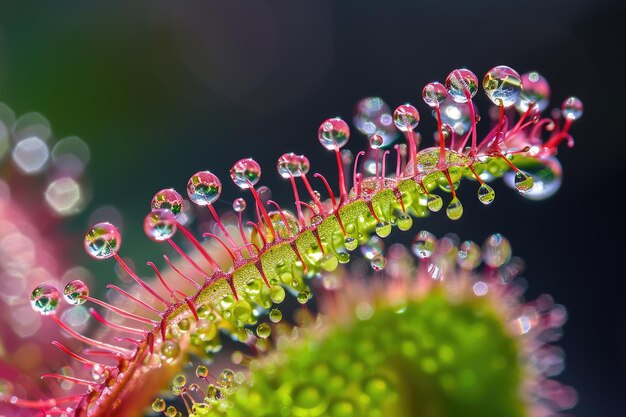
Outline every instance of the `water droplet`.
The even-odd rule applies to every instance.
[[[57,308],[60,295],[58,289],[48,284],[43,284],[38,286],[32,291],[30,300],[33,310],[42,315],[49,315],[54,313]]]
[[[435,249],[436,243],[436,237],[431,233],[427,231],[420,231],[415,237],[411,247],[412,252],[420,259],[430,258]]]
[[[309,160],[303,155],[297,155],[293,153],[285,153],[278,159],[277,166],[278,173],[284,178],[288,178],[291,176],[295,177],[299,177],[309,172],[310,166]]]
[[[269,317],[272,322],[277,323],[281,321],[283,315],[282,314],[281,310],[275,308],[271,310],[269,314]]]
[[[205,378],[209,375],[209,371],[207,366],[203,365],[198,365],[195,372],[197,377],[200,378]]]
[[[426,84],[422,92],[422,97],[425,103],[429,106],[434,108],[442,104],[445,99],[447,95],[447,91],[444,85],[438,82],[433,82]]]
[[[467,69],[455,69],[447,76],[445,83],[446,88],[451,98],[458,103],[464,103],[468,102],[468,97],[473,98],[478,90],[478,79],[474,73]]]
[[[429,209],[433,212],[438,212],[443,206],[443,201],[442,199],[439,195],[435,194],[430,194],[428,197],[427,201],[427,205]]]
[[[534,184],[533,178],[524,172],[520,170],[515,172],[514,180],[514,184],[518,191],[522,192],[526,192],[532,189]]]
[[[457,263],[461,268],[465,270],[470,271],[477,267],[481,261],[481,251],[479,246],[475,243],[471,241],[464,241],[459,247],[457,254]]]
[[[401,131],[406,132],[410,130],[414,130],[419,123],[420,119],[420,115],[417,109],[413,106],[409,104],[405,104],[397,107],[393,114],[393,118],[395,126]]]
[[[36,174],[44,169],[49,158],[49,151],[48,146],[40,137],[32,136],[21,140],[16,144],[12,152],[12,157],[14,162],[24,174]]]
[[[351,251],[355,250],[358,246],[358,242],[357,239],[348,236],[348,237],[345,238],[344,243],[346,249],[350,251]]]
[[[84,241],[84,247],[87,253],[94,258],[99,259],[106,259],[112,257],[118,252],[121,245],[121,235],[118,229],[110,223],[106,222],[95,224],[86,235]]]
[[[525,198],[532,200],[542,200],[552,196],[559,190],[562,182],[562,175],[563,171],[560,163],[556,157],[546,157],[539,160],[534,160],[524,165],[525,171],[533,178],[533,185],[530,190],[520,194]],[[504,176],[504,181],[509,187],[517,189],[514,182],[515,178],[515,174],[509,171]]]
[[[75,305],[79,305],[84,303],[89,295],[89,288],[83,281],[79,280],[73,280],[68,282],[64,288],[63,293],[65,300],[70,304]]]
[[[510,242],[500,234],[493,234],[484,242],[482,249],[482,256],[485,263],[490,266],[496,268],[501,266],[510,260],[512,252]]]
[[[246,189],[257,184],[261,176],[261,166],[253,159],[247,157],[236,162],[230,170],[230,175],[233,182],[241,189]]]
[[[304,415],[320,415],[324,410],[326,406],[323,394],[315,385],[306,382],[296,385],[291,392],[291,397],[293,400],[294,414],[299,415],[303,413],[307,413]],[[312,414],[311,410],[315,410],[316,412]]]
[[[179,413],[175,406],[168,406],[165,412],[167,416],[168,417],[177,417]]]
[[[535,102],[535,109],[538,114],[547,108],[551,94],[550,87],[546,79],[537,72],[529,72],[521,76],[523,88],[518,97],[515,106],[520,113],[523,113],[527,111],[531,102]]]
[[[241,212],[245,210],[246,206],[246,201],[242,198],[236,198],[233,202],[232,207],[233,205],[233,210],[236,212]]]
[[[320,260],[320,264],[323,269],[330,272],[336,269],[338,265],[338,260],[336,256],[334,254],[330,253],[326,253]]]
[[[393,124],[393,118],[389,107],[380,97],[367,97],[358,102],[355,109],[355,115],[353,119],[354,124],[358,130],[368,138],[375,134],[382,136],[384,140],[383,146],[387,146],[394,142],[399,135]]]
[[[218,177],[209,171],[199,171],[192,176],[188,182],[187,187],[187,192],[191,201],[196,204],[202,206],[213,204],[220,196],[222,188],[222,184]]]
[[[361,251],[363,255],[366,259],[371,260],[375,256],[383,253],[384,247],[384,240],[379,238],[378,236],[370,236],[369,241],[361,246]]]
[[[236,303],[233,309],[233,316],[236,320],[244,323],[248,321],[252,313],[252,309],[250,305],[246,300],[240,299]]]
[[[572,96],[563,101],[562,108],[563,116],[567,119],[572,120],[576,120],[580,118],[583,113],[583,104],[581,100],[576,97]]]
[[[263,339],[267,339],[270,335],[271,333],[271,329],[268,323],[262,323],[257,327],[256,332],[257,336]]]
[[[500,65],[490,69],[483,78],[483,89],[490,100],[497,106],[501,105],[506,108],[514,105],[522,89],[522,80],[519,74],[513,69],[507,66]]]
[[[152,406],[153,411],[157,412],[161,412],[165,411],[166,407],[166,402],[161,398],[157,398],[153,401]]]
[[[219,384],[226,387],[231,387],[233,384],[235,375],[233,371],[229,369],[224,369],[220,375],[218,381]]]
[[[301,304],[305,304],[309,299],[311,294],[310,293],[310,292],[305,290],[298,293],[296,299],[297,297],[297,301]]]
[[[377,134],[373,134],[369,139],[369,144],[370,148],[374,149],[378,149],[383,146],[384,142],[384,138],[381,135]]]
[[[161,351],[162,359],[167,363],[173,363],[178,357],[181,351],[179,344],[171,340],[167,340],[161,344]]]
[[[486,184],[483,184],[479,187],[478,192],[478,198],[480,202],[486,205],[490,204],[494,201],[495,197],[495,192],[492,187]]]
[[[444,101],[440,107],[441,120],[444,125],[448,125],[450,129],[449,133],[453,132],[458,135],[462,135],[469,131],[472,124],[470,108],[468,103],[458,103],[448,96]],[[475,115],[478,115],[478,108],[474,107]],[[435,111],[432,116],[436,116]],[[441,129],[445,131],[449,129]]]
[[[377,224],[375,230],[376,234],[381,237],[387,237],[391,232],[392,228],[390,222],[384,221]]]
[[[463,213],[463,207],[460,201],[457,197],[454,197],[450,202],[447,207],[446,212],[447,216],[452,220],[457,220],[461,218]]]
[[[413,222],[413,220],[411,216],[404,213],[397,218],[397,225],[400,230],[405,231],[409,230],[412,226]]]
[[[154,210],[147,215],[144,220],[144,231],[148,238],[156,242],[161,242],[169,239],[173,237],[177,230],[177,223],[173,213],[171,211],[162,209]]]
[[[320,126],[318,133],[318,138],[323,147],[329,150],[334,150],[342,148],[348,141],[350,134],[349,128],[346,122],[339,118],[331,118],[324,121]]]
[[[172,386],[175,387],[183,387],[186,385],[187,379],[186,381],[186,376],[183,374],[179,374],[175,376],[172,381]]]
[[[386,264],[386,260],[384,256],[380,254],[375,256],[374,256],[370,262],[371,266],[374,271],[380,271],[384,269]]]
[[[151,209],[156,210],[162,209],[171,211],[175,215],[180,214],[183,208],[183,198],[175,189],[170,188],[168,189],[163,189],[156,193],[153,198],[151,202]]]
[[[350,400],[346,399],[338,399],[332,401],[328,408],[329,417],[355,417],[359,415],[357,406]]]
[[[191,327],[191,323],[189,319],[185,318],[182,318],[177,324],[178,330],[179,330],[183,333],[185,333],[189,331]]]
[[[270,297],[273,302],[277,304],[281,303],[285,298],[285,292],[284,288],[278,285],[273,285],[275,286],[270,287]]]
[[[204,319],[199,319],[196,323],[195,330],[195,334],[200,340],[204,340],[209,341],[213,340],[217,334],[218,330],[216,324],[210,320]]]

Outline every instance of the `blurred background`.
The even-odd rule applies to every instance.
[[[254,157],[264,168],[261,184],[269,186],[278,203],[289,205],[290,188],[275,172],[276,157],[285,152],[305,153],[311,160],[312,169],[334,178],[334,158],[321,147],[316,137],[320,121],[337,115],[351,121],[356,103],[365,96],[380,96],[392,107],[410,101],[422,112],[421,133],[428,144],[437,125],[420,98],[423,85],[431,80],[443,80],[453,68],[468,67],[480,77],[493,66],[504,64],[523,72],[537,70],[551,83],[553,108],[569,95],[583,99],[586,114],[572,127],[576,148],[561,147],[559,157],[565,170],[561,190],[553,197],[540,203],[523,199],[499,181],[494,184],[497,197],[492,205],[484,208],[475,197],[475,186],[460,187],[466,215],[456,223],[439,214],[415,224],[413,230],[427,229],[440,236],[448,232],[480,242],[493,232],[501,232],[511,240],[515,253],[525,259],[529,298],[547,292],[570,311],[563,339],[567,368],[559,380],[578,389],[580,398],[574,416],[614,416],[626,408],[626,311],[623,307],[623,198],[620,190],[624,151],[623,127],[625,87],[623,76],[626,6],[616,0],[502,2],[449,0],[444,2],[318,0],[314,2],[242,1],[62,1],[0,1],[0,99],[19,114],[35,111],[45,115],[58,138],[78,135],[89,148],[85,210],[63,223],[70,238],[63,250],[90,270],[101,288],[114,277],[112,262],[91,262],[82,251],[82,235],[94,216],[111,215],[124,234],[122,253],[141,265],[159,255],[159,247],[144,237],[141,224],[154,192],[169,186],[183,192],[189,177],[198,170],[209,169],[223,179],[223,211],[241,193],[228,179],[228,170],[239,157]],[[368,142],[355,128],[347,147],[357,152]],[[486,109],[488,100],[479,92],[478,107]],[[2,165],[12,164],[6,154]]]

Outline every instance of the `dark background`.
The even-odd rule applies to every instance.
[[[159,249],[142,236],[141,222],[154,192],[170,185],[182,191],[191,173],[208,168],[223,179],[225,201],[241,195],[226,176],[231,164],[241,157],[253,156],[265,169],[261,183],[271,186],[276,200],[287,205],[289,189],[275,174],[275,158],[286,151],[308,154],[314,169],[333,177],[334,161],[320,146],[315,135],[322,119],[339,115],[351,119],[354,104],[362,97],[378,94],[393,107],[409,100],[423,113],[420,129],[428,142],[435,125],[419,95],[425,82],[443,78],[454,68],[469,67],[480,77],[494,65],[507,64],[521,73],[537,69],[552,86],[551,106],[556,107],[569,95],[576,95],[585,103],[585,114],[571,129],[576,140],[575,149],[562,148],[559,155],[565,171],[562,189],[553,198],[539,203],[525,200],[499,182],[496,201],[486,209],[477,202],[473,186],[461,187],[465,216],[454,224],[441,214],[416,224],[413,230],[427,228],[439,236],[449,231],[480,242],[490,233],[501,232],[510,239],[517,254],[526,260],[530,297],[549,292],[570,311],[562,342],[568,367],[559,379],[579,390],[580,400],[573,414],[580,416],[616,416],[626,410],[626,313],[623,294],[624,266],[622,182],[624,150],[625,83],[623,62],[626,19],[625,6],[616,1],[448,1],[444,2],[376,1],[212,1],[167,2],[121,1],[65,2],[0,1],[0,98],[19,114],[36,110],[48,117],[58,137],[78,135],[88,143],[92,152],[89,172],[95,193],[88,210],[111,203],[125,215],[123,255],[137,258],[138,266]],[[76,252],[104,283],[111,279],[111,263],[88,262],[76,237]],[[69,229],[81,233],[87,226],[86,215],[69,223]],[[348,147],[358,151],[365,143],[365,138],[354,132]],[[488,101],[481,96],[477,102],[484,109]]]

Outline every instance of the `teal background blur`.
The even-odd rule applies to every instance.
[[[470,67],[479,77],[495,65],[506,64],[522,72],[538,70],[550,81],[554,108],[571,93],[583,99],[586,114],[572,128],[577,147],[561,149],[560,157],[565,171],[563,187],[556,196],[539,204],[522,199],[500,183],[496,185],[497,199],[491,207],[481,207],[470,184],[460,191],[466,215],[454,224],[440,214],[414,226],[415,232],[424,227],[440,236],[449,231],[480,242],[493,231],[505,234],[528,266],[524,275],[530,282],[529,294],[551,293],[571,314],[561,345],[567,353],[567,369],[560,379],[578,389],[581,399],[573,415],[612,416],[625,409],[626,319],[620,288],[624,277],[622,204],[616,203],[624,154],[622,64],[626,11],[618,1],[436,2],[386,1],[199,1],[177,2],[145,1],[0,1],[0,99],[20,114],[37,110],[49,119],[57,138],[76,134],[88,143],[92,152],[88,172],[95,193],[85,214],[68,222],[68,230],[76,234],[75,255],[91,269],[102,284],[113,278],[112,262],[90,262],[82,252],[81,238],[89,212],[107,203],[118,208],[124,217],[122,254],[142,265],[163,249],[144,238],[141,225],[153,193],[162,188],[174,187],[183,192],[188,178],[198,170],[209,169],[221,177],[224,184],[222,211],[240,194],[228,178],[229,167],[240,157],[255,157],[265,169],[261,182],[271,187],[275,199],[286,206],[291,201],[289,187],[275,175],[275,159],[284,152],[306,153],[314,169],[334,178],[334,160],[322,150],[315,136],[320,122],[330,116],[352,117],[353,105],[364,96],[379,95],[392,107],[410,100],[422,113],[421,130],[427,143],[435,125],[419,95],[425,82],[443,78],[455,67]],[[348,148],[358,151],[366,142],[354,129]],[[483,96],[478,101],[484,110],[487,103]]]

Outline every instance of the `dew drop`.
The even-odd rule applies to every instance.
[[[262,323],[257,327],[256,332],[257,336],[263,339],[267,339],[270,335],[271,333],[271,329],[268,323]]]
[[[386,264],[386,260],[384,256],[380,254],[375,256],[371,259],[370,264],[373,270],[376,271],[380,271],[384,269]]]
[[[442,104],[445,99],[447,95],[447,91],[444,85],[438,82],[432,82],[427,84],[424,88],[422,92],[422,97],[425,103],[429,106],[435,108]]]
[[[43,284],[38,286],[32,291],[30,299],[33,310],[42,315],[49,315],[54,313],[57,308],[60,296],[58,289],[48,284]]]
[[[465,94],[469,95],[469,98],[473,98],[478,90],[478,79],[474,73],[467,69],[455,69],[447,76],[445,83],[446,88],[451,98],[458,103],[464,103],[468,102],[468,98]]]
[[[152,406],[152,410],[156,412],[161,412],[165,411],[166,407],[166,402],[161,398],[157,398],[153,401]]]
[[[271,300],[275,303],[278,304],[283,302],[285,298],[285,292],[284,288],[279,285],[273,285],[275,286],[271,286],[269,291]]]
[[[84,303],[89,295],[89,288],[83,281],[79,280],[73,280],[68,282],[64,288],[63,293],[65,299],[69,304],[74,305],[79,305]]]
[[[446,211],[447,216],[452,220],[457,220],[461,218],[463,213],[463,207],[458,197],[454,197],[447,206]]]
[[[305,290],[298,293],[296,299],[297,297],[297,301],[301,304],[305,304],[309,299],[311,294],[310,293],[310,292]]]
[[[413,106],[409,104],[405,104],[397,107],[394,112],[393,117],[394,123],[399,130],[404,132],[411,131],[415,129],[419,123],[420,119],[420,115],[417,109]]]
[[[572,120],[577,120],[582,116],[583,112],[583,104],[581,100],[573,96],[568,98],[563,102],[562,107],[563,116],[567,119]]]
[[[351,251],[355,250],[358,246],[358,240],[354,238],[349,236],[344,239],[344,245],[347,250]]]
[[[350,129],[346,122],[339,118],[331,118],[324,121],[320,126],[318,133],[318,138],[323,147],[329,150],[336,150],[341,148],[346,145],[350,136]]]
[[[481,261],[481,251],[479,246],[475,243],[471,241],[464,241],[459,247],[457,254],[457,264],[463,269],[467,271],[471,271],[479,265]]]
[[[151,202],[151,210],[158,210],[162,209],[171,211],[175,215],[181,214],[183,207],[183,197],[175,190],[171,188],[167,189],[163,189],[156,193],[153,198]]]
[[[532,189],[534,184],[533,178],[524,172],[520,170],[515,172],[514,180],[514,184],[518,191],[523,193],[528,191]]]
[[[487,72],[483,79],[483,88],[488,98],[497,106],[501,105],[506,108],[510,107],[514,105],[522,89],[522,80],[519,74],[509,66],[495,66]]]
[[[560,163],[556,157],[546,157],[524,165],[525,171],[533,178],[533,186],[529,191],[519,194],[531,200],[542,200],[552,196],[558,191],[562,183],[562,175],[563,171]],[[507,185],[512,188],[517,188],[514,182],[515,178],[515,174],[509,171],[504,176],[504,180]]]
[[[252,313],[252,309],[250,305],[246,300],[240,299],[236,303],[233,309],[233,316],[236,320],[244,323],[248,321]]]
[[[209,375],[209,371],[207,366],[203,365],[198,365],[200,366],[197,366],[195,373],[198,378],[205,378]]]
[[[375,231],[378,236],[383,238],[388,236],[391,232],[392,228],[390,222],[384,221],[379,223],[375,226]]]
[[[269,314],[269,317],[272,322],[277,323],[281,321],[283,316],[281,310],[275,308],[271,310]]]
[[[222,188],[222,184],[218,177],[209,171],[199,171],[190,178],[187,185],[187,192],[190,199],[193,203],[202,206],[211,205],[219,198]]]
[[[167,340],[161,344],[161,355],[163,360],[167,363],[173,363],[179,356],[181,351],[180,347],[178,343],[171,340]]]
[[[218,383],[226,387],[230,387],[233,385],[234,379],[235,376],[233,371],[229,369],[224,369],[220,375],[218,379]]]
[[[187,379],[186,381],[186,376],[183,374],[179,374],[175,376],[172,381],[172,386],[175,387],[183,387],[186,385]]]
[[[261,166],[253,159],[247,157],[236,162],[230,170],[230,175],[233,182],[241,189],[246,189],[257,184],[261,176]]]
[[[246,206],[246,201],[242,198],[236,198],[233,202],[232,206],[234,211],[237,212],[241,212],[245,210]]]
[[[189,331],[191,326],[191,322],[186,318],[182,318],[177,324],[178,330],[179,330],[183,333],[185,333]]]
[[[479,187],[478,192],[478,198],[480,202],[486,205],[490,204],[494,201],[495,197],[495,192],[492,187],[486,184],[483,184]]]
[[[412,252],[420,259],[430,258],[435,250],[436,242],[436,237],[431,233],[427,231],[420,231],[415,237],[411,247]]]
[[[297,177],[307,174],[310,168],[310,163],[307,157],[303,155],[297,155],[293,153],[285,153],[278,159],[277,164],[277,169],[279,174],[284,178],[290,178],[290,176]]]
[[[171,211],[163,209],[157,209],[149,213],[144,220],[144,231],[148,238],[156,242],[161,242],[169,239],[173,237],[177,230],[177,223],[174,215]]]
[[[305,382],[295,386],[291,393],[291,398],[293,399],[293,403],[295,414],[299,415],[302,413],[307,413],[304,415],[318,415],[322,413],[316,412],[319,411],[323,412],[326,406],[322,392],[313,384]],[[314,414],[312,410],[316,410]]]
[[[106,222],[102,222],[93,226],[86,235],[84,241],[84,247],[87,253],[94,258],[99,259],[106,259],[115,255],[119,250],[121,243],[121,235],[118,229],[110,223]]]
[[[494,234],[488,237],[482,247],[482,256],[485,263],[490,266],[496,268],[501,266],[510,260],[512,253],[510,242],[505,237],[500,234]]]
[[[177,416],[179,413],[175,406],[170,406],[166,409],[165,413],[167,416],[168,417],[177,417]]]
[[[461,103],[455,102],[452,98],[447,97],[440,107],[440,113],[442,122],[449,127],[447,128],[442,128],[444,134],[450,134],[453,132],[459,135],[465,134],[471,128],[472,124],[470,108],[468,103]],[[476,118],[478,115],[478,108],[474,108]],[[435,111],[433,115],[436,116]]]
[[[404,213],[397,218],[397,225],[400,230],[405,231],[409,230],[412,226],[413,224],[413,220],[411,216]]]
[[[383,146],[384,142],[384,138],[381,135],[377,134],[373,134],[369,139],[369,144],[370,148],[374,149],[378,149]]]
[[[550,87],[546,79],[537,72],[529,72],[521,76],[523,88],[516,101],[515,108],[521,113],[526,112],[533,101],[535,105],[536,112],[539,113],[546,109],[549,103],[550,95],[551,94]]]
[[[336,256],[334,254],[330,253],[325,253],[320,260],[320,264],[322,268],[326,271],[332,271],[336,269],[338,265],[338,260]]]
[[[389,106],[379,97],[368,97],[359,101],[356,106],[353,121],[357,129],[368,138],[375,134],[382,136],[384,140],[383,146],[387,146],[394,142],[399,135],[393,124],[393,120]]]
[[[429,209],[433,212],[437,212],[442,209],[443,205],[443,201],[441,197],[439,195],[435,194],[430,194],[428,197],[427,201],[427,205]]]

